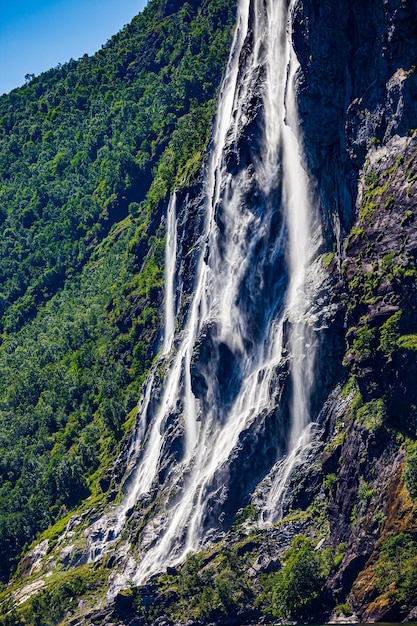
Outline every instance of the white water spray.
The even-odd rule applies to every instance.
[[[176,206],[176,193],[174,192],[171,197],[168,207],[167,216],[167,235],[165,257],[165,313],[164,328],[165,334],[164,338],[163,355],[167,354],[171,349],[174,337],[176,318],[175,295],[175,277],[177,246],[177,229]]]
[[[129,488],[112,527],[112,541],[121,533],[127,511],[144,495],[159,487],[165,501],[147,527],[152,528],[142,541],[134,582],[141,583],[154,573],[182,560],[188,551],[195,550],[215,536],[222,522],[222,510],[232,496],[228,482],[234,478],[234,463],[243,453],[245,436],[252,431],[257,437],[264,427],[276,432],[274,454],[270,467],[282,459],[263,509],[263,523],[270,523],[278,517],[288,478],[309,442],[309,406],[314,364],[314,346],[311,304],[318,281],[316,274],[309,281],[307,271],[317,250],[319,232],[314,230],[307,178],[300,154],[294,84],[297,63],[290,44],[291,13],[284,0],[240,0],[234,42],[221,90],[206,183],[206,215],[200,256],[196,268],[195,287],[185,326],[173,349],[175,326],[176,195],[170,199],[167,222],[165,333],[162,357],[168,365],[158,406],[148,423],[148,413],[155,382],[154,371],[149,378],[139,410],[136,440],[131,445],[130,460],[137,465],[129,477]],[[239,167],[240,145],[250,117],[248,102],[257,98],[263,131],[254,155],[246,156],[247,164]],[[290,427],[274,422],[284,415],[280,407],[289,365],[292,393],[289,401]],[[173,436],[166,427],[169,420],[181,428],[182,454],[167,454]],[[237,155],[237,165],[232,175],[229,169],[230,156]],[[165,469],[165,483],[158,486],[160,469]],[[253,457],[254,472],[261,461]],[[95,555],[106,549],[103,541]],[[123,585],[123,572],[117,583]],[[253,47],[244,46],[250,39]]]

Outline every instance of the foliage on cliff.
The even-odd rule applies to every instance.
[[[125,419],[137,402],[144,375],[156,353],[160,330],[164,256],[164,227],[161,221],[169,191],[195,177],[202,160],[215,108],[216,92],[228,53],[234,14],[234,5],[224,0],[198,1],[152,0],[146,9],[92,57],[84,56],[30,80],[24,87],[0,98],[0,526],[0,578],[6,581],[21,552],[41,531],[92,492],[98,496],[110,486],[101,468],[108,467],[126,428]]]

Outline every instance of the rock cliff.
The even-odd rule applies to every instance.
[[[404,484],[404,471],[416,437],[415,414],[417,397],[415,388],[416,362],[413,339],[416,331],[416,227],[414,221],[416,207],[415,164],[417,145],[415,133],[417,109],[416,104],[417,7],[412,2],[338,2],[336,7],[301,0],[295,7],[294,42],[302,65],[299,78],[299,103],[308,163],[315,176],[327,231],[328,249],[335,251],[327,270],[332,279],[332,297],[339,303],[338,314],[345,324],[333,326],[332,337],[343,334],[346,348],[340,382],[348,381],[343,390],[332,397],[321,460],[324,479],[324,492],[329,522],[328,541],[335,547],[342,546],[345,553],[337,570],[327,581],[329,596],[340,603],[347,601],[362,621],[395,620],[406,618],[413,605],[413,591],[404,591],[407,568],[391,577],[382,574],[389,544],[408,539],[413,543],[416,530],[415,504]],[[332,351],[335,367],[339,364],[337,351]],[[414,561],[410,549],[408,567]]]

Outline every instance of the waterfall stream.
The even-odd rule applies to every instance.
[[[176,310],[175,303],[175,276],[177,248],[177,229],[176,206],[176,193],[174,192],[171,197],[168,207],[167,216],[167,234],[165,258],[165,308],[164,331],[164,338],[163,355],[167,354],[171,349],[175,331]]]
[[[298,65],[291,46],[291,9],[285,0],[239,0],[237,24],[228,64],[221,88],[206,181],[205,219],[200,256],[196,267],[194,291],[183,329],[176,334],[175,277],[178,202],[175,193],[169,202],[167,220],[165,331],[161,360],[166,369],[161,384],[155,369],[150,373],[139,408],[136,431],[129,455],[128,486],[124,502],[116,508],[104,534],[104,523],[99,520],[89,534],[91,560],[100,557],[108,542],[118,539],[130,509],[157,484],[164,464],[163,504],[157,511],[143,534],[137,565],[130,562],[114,584],[121,586],[128,575],[138,584],[167,566],[181,561],[190,550],[196,550],[218,533],[227,511],[235,512],[263,472],[277,465],[261,512],[264,525],[280,517],[284,492],[292,470],[307,449],[310,441],[310,403],[315,359],[314,318],[311,305],[321,279],[316,260],[321,233],[311,206],[308,177],[303,167],[299,141],[295,81]],[[251,435],[257,441],[275,432],[266,455],[249,458],[247,452]],[[172,440],[173,422],[180,431],[183,445],[174,462],[165,453]],[[257,106],[258,136],[250,135],[250,101]],[[252,466],[253,475],[243,484],[236,467],[242,462]],[[246,140],[246,162],[240,162],[240,150]],[[289,388],[286,409],[279,404]],[[158,398],[156,410],[149,411],[152,398]]]

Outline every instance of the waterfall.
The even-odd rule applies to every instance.
[[[311,306],[321,276],[313,269],[321,233],[312,212],[308,180],[300,154],[295,87],[297,61],[291,47],[291,9],[285,0],[240,0],[232,49],[221,88],[206,181],[205,219],[199,258],[195,270],[195,286],[183,329],[175,335],[175,298],[176,214],[180,212],[175,194],[170,199],[167,221],[165,331],[160,367],[165,366],[163,378],[151,371],[139,408],[136,433],[129,455],[128,486],[124,502],[115,511],[103,542],[103,521],[90,534],[91,558],[98,558],[105,549],[106,541],[118,539],[128,511],[158,488],[163,500],[148,523],[139,546],[133,576],[131,557],[114,584],[121,586],[128,575],[137,583],[145,581],[150,575],[184,559],[186,554],[217,536],[226,515],[233,515],[259,479],[276,467],[262,513],[265,525],[279,518],[288,477],[309,444],[310,402],[315,358],[314,321]],[[262,131],[251,131],[251,121],[260,119]],[[173,454],[166,453],[174,442],[183,442]],[[238,468],[246,463],[248,476],[239,475]],[[249,459],[246,452],[253,445],[255,451]],[[157,407],[150,410],[151,398]]]
[[[177,247],[177,230],[176,207],[176,193],[174,192],[171,197],[168,207],[167,216],[167,235],[165,255],[165,311],[164,328],[165,334],[164,339],[163,354],[167,354],[171,349],[175,331],[176,308],[175,305],[175,275]]]
[[[321,281],[319,266],[315,266],[316,275],[308,276],[307,271],[320,242],[320,231],[316,223],[313,231],[313,218],[307,173],[303,166],[300,150],[301,142],[298,132],[295,78],[299,65],[293,50],[289,48],[288,69],[288,77],[285,101],[285,116],[282,139],[285,148],[282,154],[283,199],[288,227],[288,251],[289,281],[285,313],[291,325],[288,344],[292,360],[291,369],[293,389],[290,404],[291,426],[287,456],[278,462],[272,473],[274,477],[262,513],[262,520],[265,526],[277,520],[282,516],[285,487],[294,468],[303,461],[309,449],[311,431],[310,414],[310,395],[313,383],[316,348],[312,321],[307,318],[312,304],[307,291],[312,288],[313,295]]]

